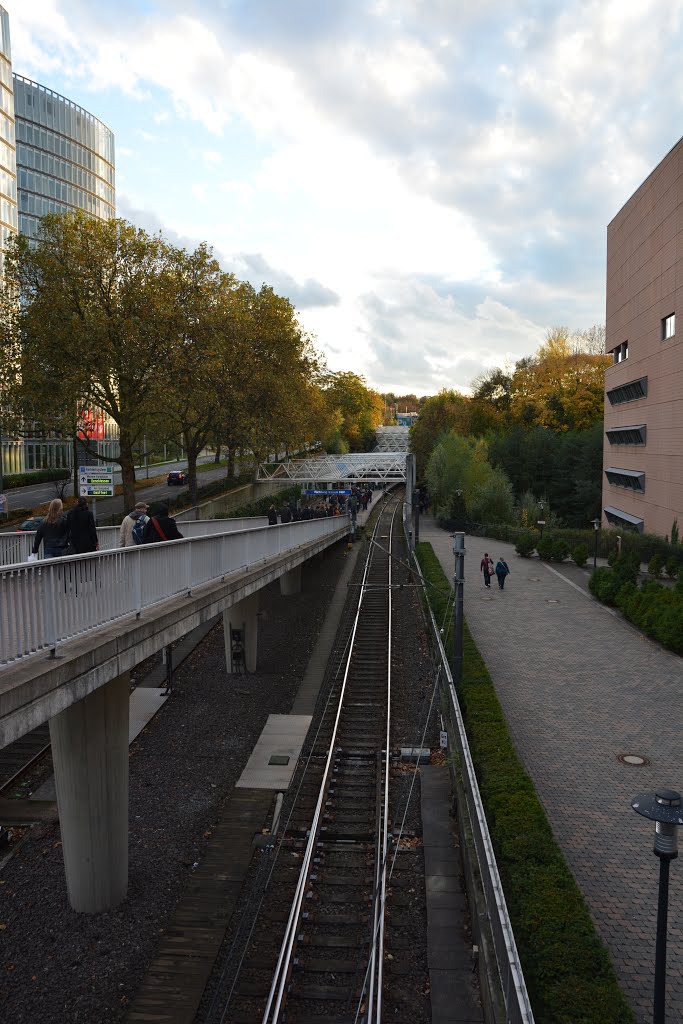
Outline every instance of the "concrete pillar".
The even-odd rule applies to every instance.
[[[242,672],[245,667],[248,672],[256,671],[258,636],[258,591],[233,605],[223,613],[227,673]]]
[[[56,716],[49,722],[65,871],[70,903],[74,911],[96,913],[113,909],[126,897],[128,882],[128,796],[129,740],[128,736],[130,675],[126,672],[95,691]]]
[[[302,563],[296,567],[285,573],[280,578],[280,591],[282,596],[288,596],[300,593],[302,588],[301,580],[302,578]]]

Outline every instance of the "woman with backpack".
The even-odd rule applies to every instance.
[[[499,589],[504,590],[505,578],[510,572],[507,562],[501,556],[496,564],[495,571],[498,581]]]

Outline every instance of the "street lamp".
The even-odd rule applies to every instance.
[[[540,530],[540,540],[544,539],[543,538],[543,534],[545,523],[545,519],[541,518],[537,520],[537,524]],[[541,517],[543,516],[544,504],[544,500],[538,500],[538,506],[540,511]]]
[[[665,993],[669,871],[670,861],[678,857],[677,838],[677,826],[683,824],[683,809],[681,805],[681,796],[678,792],[664,788],[657,790],[654,794],[646,793],[640,794],[631,801],[632,808],[639,814],[656,822],[653,853],[659,858],[660,863],[656,941],[653,1013],[653,1024],[665,1024]]]
[[[594,571],[597,567],[598,545],[598,533],[600,529],[601,525],[601,519],[597,517],[591,520],[594,530],[594,536],[595,540],[594,549]]]

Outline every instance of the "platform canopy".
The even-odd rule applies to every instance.
[[[376,452],[408,452],[409,448],[410,432],[410,427],[406,426],[381,426],[376,429]]]
[[[263,463],[259,466],[258,481],[270,480],[323,483],[346,482],[363,482],[367,483],[402,482],[406,480],[406,453],[373,452],[371,453],[354,453],[341,456],[323,456],[316,458],[291,460],[279,465]]]

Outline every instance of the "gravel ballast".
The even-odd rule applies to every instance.
[[[2,1019],[17,1024],[107,1024],[122,1020],[187,881],[200,858],[225,797],[231,792],[270,714],[289,712],[346,555],[343,543],[304,564],[302,594],[282,598],[277,582],[261,592],[258,672],[248,676],[226,675],[222,625],[218,625],[175,674],[173,696],[131,746],[130,768],[129,897],[113,912],[94,915],[75,914],[68,905],[58,825],[37,825],[0,874],[0,1004]]]

